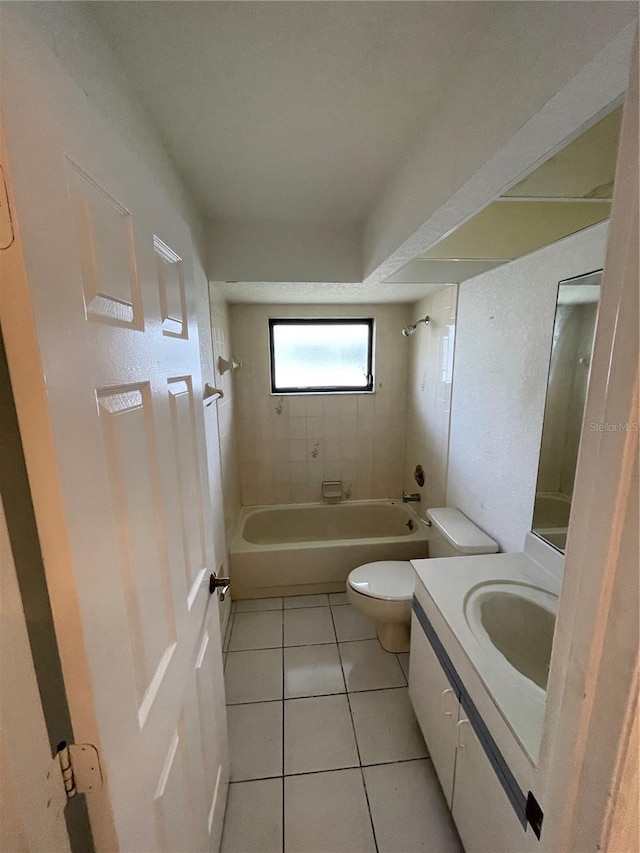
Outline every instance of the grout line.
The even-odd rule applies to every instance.
[[[340,648],[340,643],[338,643],[338,651],[345,689],[347,702],[358,759],[359,766],[369,816],[376,853],[379,851],[372,815],[370,803],[365,780],[364,773],[362,766],[362,760],[350,699],[350,695],[348,690]],[[333,611],[331,611],[331,615],[335,633],[335,624],[333,616]]]
[[[350,700],[350,695],[348,690],[342,662],[342,657],[340,651],[340,644],[338,644],[338,651],[345,685],[347,702],[352,726],[353,733],[358,759],[359,766],[370,822],[376,853],[378,853],[378,847],[368,794],[362,764],[362,760],[352,708]]]
[[[273,613],[282,612],[283,608],[282,607],[278,608],[273,608],[246,610],[237,610],[235,615],[244,615],[244,616],[261,614],[268,613]]]
[[[274,607],[261,609],[257,609],[239,610],[236,606],[236,613],[243,613],[247,614],[249,613],[272,612],[277,612],[283,610],[283,602],[281,598],[281,603],[279,607]],[[242,601],[250,602],[251,601],[261,601],[268,600],[270,601],[278,597],[274,595],[273,599],[244,599],[238,600],[238,604]]]
[[[246,615],[250,614],[296,610],[306,610],[317,609],[325,607],[348,607],[352,606],[350,602],[336,603],[329,601],[325,604],[320,604],[304,605],[293,607],[284,607],[284,600],[288,596],[283,596],[283,603],[278,607],[251,610],[242,610],[236,609],[233,613]]]
[[[362,768],[362,759],[354,720],[353,715],[353,711],[351,706],[349,696],[349,692],[346,695],[353,732],[358,758],[358,766]]]
[[[295,701],[299,699],[319,698],[323,698],[333,696],[342,696],[346,695],[346,691],[342,691],[338,692],[335,691],[327,693],[311,693],[299,695],[291,696],[286,696],[284,699],[285,702],[291,701]]]
[[[345,688],[344,692],[348,694],[348,689],[346,681],[342,659],[340,652],[340,644],[337,640],[337,635],[333,613],[331,610],[331,619],[335,636],[336,636],[336,643],[341,671],[343,683]]]
[[[233,707],[249,705],[260,704],[270,704],[283,701],[283,700],[279,698],[277,699],[268,699],[248,701],[236,702],[227,702],[225,707]]]
[[[408,688],[408,679],[403,667],[400,661],[399,653],[395,653],[396,658],[404,679],[406,687],[407,686]]]
[[[266,781],[270,781],[276,779],[286,779],[301,776],[309,776],[342,771],[352,769],[356,770],[361,769],[361,770],[373,767],[387,767],[391,765],[413,763],[411,762],[432,761],[427,755],[419,758],[414,758],[396,759],[391,761],[381,762],[374,762],[362,765],[354,764],[338,767],[327,768],[311,771],[302,771],[280,775],[276,774],[248,779],[240,779],[234,780],[229,784],[241,784],[245,782]]]
[[[223,651],[229,652],[229,646],[235,615],[232,611],[229,615],[229,619],[228,621],[223,639]]]
[[[284,648],[280,645],[272,646],[261,646],[248,648],[234,649],[229,648],[229,653],[265,650],[276,650]]]
[[[375,848],[377,853],[379,850],[374,823],[371,811],[371,809],[364,771],[364,769],[361,765],[360,769],[367,805],[372,831]]]
[[[361,690],[351,690],[345,689],[345,691],[319,694],[307,694],[299,696],[286,697],[284,701],[294,701],[298,699],[315,698],[321,698],[329,696],[342,696],[346,694],[358,694],[374,692],[379,692],[395,690],[407,690],[407,685],[400,685],[398,686],[371,688]],[[266,699],[264,700],[257,700],[242,702],[226,702],[227,707],[231,707],[239,705],[255,704],[270,703],[283,700],[279,699]]]
[[[340,644],[356,642],[367,642],[371,640],[375,640],[377,638],[370,638],[366,640],[342,640],[330,641],[322,643],[302,643],[294,645],[289,646],[285,646],[285,648],[295,648],[307,646],[313,646],[334,644],[335,641]],[[335,626],[334,631],[335,633]]]
[[[424,756],[417,758],[411,758],[397,759],[390,761],[385,761],[371,762],[360,766],[364,768],[383,766],[387,766],[393,764],[398,764],[409,763],[419,761],[424,761],[431,760],[430,756]]]
[[[360,642],[371,642],[377,639],[373,637],[369,638],[352,640],[331,640],[323,642],[313,643],[298,643],[290,645],[285,645],[284,648],[295,648],[323,646],[323,645],[346,644]],[[268,650],[282,648],[284,647],[279,645],[277,646],[263,646],[239,649],[228,649],[229,653],[245,652],[249,651]]]
[[[349,712],[356,749],[366,803],[369,816],[376,853],[378,853],[378,846],[372,817],[370,804],[364,776],[364,772],[362,768],[362,760],[350,699],[340,648],[340,644],[338,641],[338,653],[346,695],[347,704]],[[331,617],[337,640],[337,634],[333,612],[331,607]]]

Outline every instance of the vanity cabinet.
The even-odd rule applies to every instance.
[[[456,737],[460,711],[459,697],[450,684],[432,648],[414,614],[412,620],[409,685],[409,695],[442,789],[450,809],[452,808],[453,786],[456,755]]]
[[[444,794],[452,814],[466,853],[527,853],[538,850],[539,843],[530,827],[525,830],[517,816],[460,702],[460,694],[454,690],[417,618],[412,614],[412,625],[409,682],[409,694]]]
[[[528,853],[539,849],[539,842],[529,826],[525,830],[516,815],[488,760],[484,750],[468,719],[462,714],[458,725],[455,762],[455,787],[451,811],[466,853]]]

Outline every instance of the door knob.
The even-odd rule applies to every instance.
[[[209,583],[209,593],[212,594],[219,588],[219,595],[220,601],[224,601],[227,593],[230,587],[230,578],[221,577],[217,577],[217,574],[214,572],[210,574]]]

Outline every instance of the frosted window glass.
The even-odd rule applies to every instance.
[[[281,323],[273,320],[271,327],[273,359],[273,390],[306,389],[342,389],[371,390],[370,361],[371,321],[330,323]]]

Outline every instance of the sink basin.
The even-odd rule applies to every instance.
[[[546,690],[558,601],[557,596],[541,588],[519,583],[499,583],[487,582],[470,589],[465,601],[465,616],[468,624],[477,641],[482,644],[489,642],[520,674],[534,683],[542,690]]]

